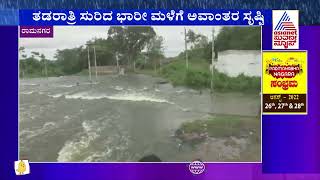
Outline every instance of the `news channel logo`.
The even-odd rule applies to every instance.
[[[272,13],[272,22],[273,26],[272,37],[272,45],[273,49],[299,49],[299,10],[273,10]]]
[[[193,174],[197,175],[201,174],[205,171],[205,167],[204,163],[198,160],[194,161],[189,164],[189,171]]]

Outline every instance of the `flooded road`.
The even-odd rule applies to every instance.
[[[99,76],[97,82],[92,84],[88,83],[88,78],[84,76],[70,76],[45,79],[39,78],[20,80],[19,102],[19,150],[20,158],[36,162],[59,161],[137,161],[144,155],[155,154],[165,161],[190,161],[194,158],[192,149],[180,150],[177,141],[173,136],[176,129],[184,122],[202,118],[214,113],[223,114],[230,114],[242,116],[257,116],[260,106],[260,94],[222,93],[216,93],[212,95],[207,91],[199,92],[191,89],[180,87],[174,87],[170,84],[158,84],[161,79],[139,74],[130,74],[132,75],[118,76],[111,75],[105,76]],[[216,159],[212,158],[205,161],[212,161]]]

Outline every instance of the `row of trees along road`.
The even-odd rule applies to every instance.
[[[37,52],[32,52],[30,57],[26,55],[24,46],[19,48],[20,57],[20,77],[26,76],[30,77],[45,76],[44,70],[47,66],[47,75],[52,76],[69,75],[78,73],[88,68],[87,58],[88,48],[89,45],[89,53],[93,55],[93,50],[92,46],[94,46],[96,50],[97,66],[113,65],[117,65],[117,57],[120,65],[126,65],[133,68],[136,63],[140,68],[146,64],[155,64],[159,62],[159,58],[163,58],[163,38],[157,35],[152,27],[122,27],[118,26],[116,27],[110,27],[106,33],[106,38],[97,38],[87,41],[86,44],[75,48],[57,50],[54,58],[57,60],[48,60],[44,55]]]
[[[20,57],[20,77],[25,76],[33,77],[44,76],[52,76],[69,75],[78,73],[88,68],[88,46],[90,46],[89,51],[91,61],[93,61],[93,48],[90,47],[94,46],[96,50],[97,66],[113,65],[117,65],[117,57],[120,65],[126,65],[131,67],[156,69],[161,63],[160,59],[170,59],[164,57],[163,48],[163,37],[157,35],[152,27],[138,27],[134,26],[124,27],[119,26],[115,27],[110,27],[106,33],[106,38],[97,38],[87,41],[86,44],[75,48],[63,49],[56,50],[55,60],[49,60],[44,55],[37,52],[33,52],[27,57],[24,46],[19,48]],[[220,32],[216,37],[214,44],[215,55],[218,56],[218,52],[231,49],[243,50],[256,49],[260,49],[261,43],[260,27],[223,27]],[[202,34],[198,34],[189,29],[186,35],[186,40],[189,46],[188,55],[190,59],[206,59],[210,64],[212,52],[212,42],[209,42],[208,38]],[[178,57],[184,56],[185,52],[181,52]]]

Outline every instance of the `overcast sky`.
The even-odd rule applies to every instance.
[[[61,49],[78,47],[85,44],[89,40],[96,38],[107,38],[108,26],[54,26],[54,38],[19,38],[19,46],[25,47],[26,54],[29,55],[33,51],[39,52],[44,54],[47,59],[54,59],[54,55],[57,49]],[[177,55],[184,50],[184,26],[153,26],[154,30],[156,31],[157,35],[161,35],[164,39],[164,52],[166,57],[172,57]],[[186,26],[187,30],[191,29],[197,33],[200,33],[210,38],[211,39],[212,26]],[[220,27],[215,26],[216,33],[219,31]]]

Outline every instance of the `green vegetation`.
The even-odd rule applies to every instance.
[[[25,54],[25,50],[22,46],[19,51],[22,56],[20,59],[20,77],[58,76],[75,74],[82,75],[87,74],[88,62],[88,46],[91,55],[90,57],[93,62],[93,46],[95,47],[97,59],[99,59],[97,66],[113,65],[117,65],[117,60],[120,65],[124,65],[130,70],[135,72],[147,74],[155,76],[160,76],[169,80],[175,85],[187,86],[195,89],[210,88],[212,79],[214,89],[220,91],[260,91],[260,77],[248,77],[242,74],[237,77],[229,77],[225,74],[221,73],[214,69],[213,76],[209,70],[212,54],[212,42],[209,42],[207,37],[201,34],[197,34],[190,29],[187,33],[187,42],[191,48],[187,51],[189,62],[189,69],[187,70],[185,64],[185,52],[181,52],[177,57],[169,58],[165,58],[163,52],[163,38],[155,33],[153,27],[124,27],[119,26],[115,27],[110,27],[106,33],[106,38],[95,39],[87,41],[86,44],[76,48],[57,50],[55,57],[55,61],[49,60],[42,54],[35,52],[28,58]],[[260,49],[260,27],[223,27],[214,42],[215,58],[217,58],[220,51],[231,49]]]
[[[231,50],[260,50],[261,48],[261,28],[259,27],[249,27],[251,28],[245,27],[223,27],[221,31],[217,37],[215,43],[217,51],[221,51],[233,49]]]
[[[158,77],[159,76],[158,72],[157,72],[152,69],[138,69],[134,72],[131,73],[143,74],[148,75],[155,77]]]
[[[44,55],[34,51],[31,56],[27,57],[24,46],[19,48],[20,57],[19,62],[20,77],[43,77],[47,75],[50,76],[56,76],[76,74],[83,74],[88,67],[88,46],[89,48],[91,62],[93,62],[94,46],[96,51],[97,65],[99,66],[112,65],[116,65],[118,59],[119,65],[133,66],[138,58],[142,55],[142,50],[148,46],[148,54],[149,56],[148,61],[152,62],[153,60],[151,57],[157,58],[161,56],[156,53],[161,53],[161,50],[154,48],[159,48],[159,45],[153,45],[158,43],[162,44],[162,40],[160,36],[156,36],[156,34],[152,27],[139,27],[135,26],[125,27],[115,26],[117,27],[110,27],[106,33],[106,38],[93,39],[86,42],[86,44],[79,47],[67,49],[60,49],[56,51],[55,60],[48,60]],[[45,69],[47,69],[47,73],[45,73]]]
[[[180,128],[185,133],[196,133],[200,134],[203,133],[207,133],[211,137],[228,137],[233,136],[235,137],[248,136],[250,132],[254,134],[258,137],[260,137],[260,132],[254,132],[258,129],[260,129],[260,119],[255,117],[251,117],[226,115],[219,115],[203,120],[197,120],[190,122],[183,123]]]
[[[245,139],[248,144],[242,152],[241,150],[239,159],[229,159],[235,161],[259,161],[261,152],[261,120],[257,117],[236,116],[228,115],[216,115],[209,118],[183,123],[177,131],[178,132],[183,132],[185,135],[190,134],[208,134],[209,137],[216,138],[223,138],[226,146],[236,146],[236,142],[230,137],[241,138]],[[201,141],[195,141],[194,143],[201,143]]]
[[[188,52],[189,62],[189,70],[186,69],[185,58],[185,52],[183,52],[178,56],[172,59],[170,63],[163,66],[160,73],[158,70],[159,75],[171,81],[175,85],[182,85],[197,89],[206,88],[210,88],[211,84],[211,77],[213,84],[213,88],[218,91],[231,91],[252,92],[256,92],[260,91],[260,77],[249,77],[242,74],[236,77],[230,77],[223,73],[219,72],[214,68],[212,77],[209,67],[211,60],[211,53],[212,43],[207,41],[206,37],[188,30],[187,37],[187,41],[191,44],[191,48]],[[260,49],[260,27],[254,27],[249,28],[241,27],[223,27],[221,31],[216,38],[214,43],[215,49],[215,57],[217,57],[220,51],[231,49],[246,50],[253,50]]]
[[[20,47],[19,51],[22,55],[22,57],[19,61],[19,69],[20,77],[31,77],[29,78],[35,77],[46,76],[46,74],[49,76],[58,76],[63,75],[62,69],[55,62],[47,60],[44,55],[37,52],[32,52],[30,57],[28,57],[24,54],[26,50],[22,47]]]
[[[204,60],[195,60],[191,59],[189,62],[189,71],[186,70],[185,63],[184,59],[178,59],[168,64],[163,67],[161,72],[159,72],[159,75],[171,81],[175,85],[184,85],[193,88],[197,89],[206,88],[210,88],[211,82],[211,73],[209,69],[209,64]],[[213,88],[218,91],[231,91],[252,92],[256,92],[260,91],[260,77],[249,77],[242,74],[236,77],[230,77],[223,73],[219,72],[214,68],[213,75]]]

